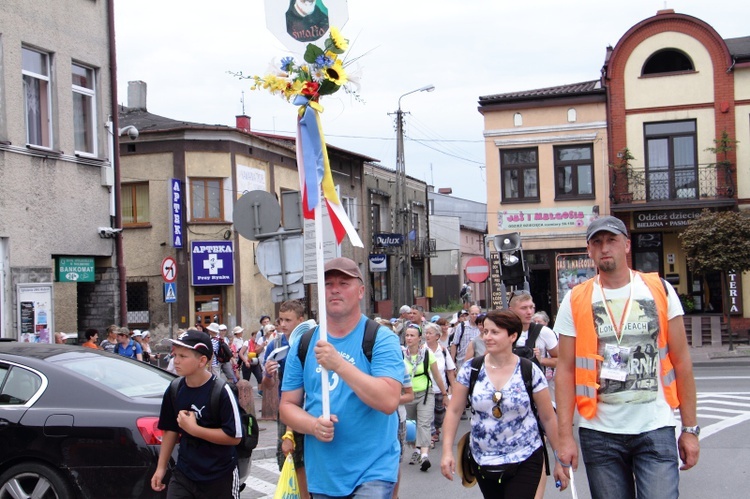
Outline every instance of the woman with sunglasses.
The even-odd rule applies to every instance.
[[[415,420],[417,425],[416,448],[413,453],[409,464],[420,464],[420,471],[427,471],[431,466],[429,458],[429,451],[431,444],[431,428],[434,417],[435,398],[430,379],[434,379],[443,397],[447,397],[446,384],[440,374],[435,356],[425,344],[421,344],[422,328],[413,323],[406,325],[404,336],[405,340],[404,356],[412,378],[412,387],[414,394],[414,399],[405,405],[408,419]]]
[[[522,330],[522,322],[516,313],[508,310],[495,310],[488,313],[484,321],[483,337],[485,341],[486,353],[471,395],[469,392],[471,361],[467,361],[460,369],[444,424],[443,455],[441,465],[442,474],[452,481],[455,468],[453,444],[457,427],[468,397],[472,406],[471,431],[469,446],[473,469],[484,498],[533,498],[542,474],[543,453],[541,437],[521,372],[520,358],[513,353],[513,347]],[[557,422],[544,375],[538,367],[532,365],[532,382],[533,402],[536,406],[543,426],[554,449],[557,444]],[[555,461],[554,475],[564,489],[568,484],[560,463]]]

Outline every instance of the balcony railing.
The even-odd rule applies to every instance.
[[[731,168],[706,166],[693,170],[668,169],[647,172],[642,168],[630,168],[626,170],[613,170],[611,177],[612,181],[610,195],[613,203],[617,204],[637,202],[644,202],[723,199],[734,197],[736,193]]]

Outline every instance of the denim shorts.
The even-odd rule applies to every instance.
[[[637,499],[670,499],[678,497],[679,473],[677,446],[674,427],[669,426],[635,435],[606,433],[584,428],[579,429],[580,446],[589,483],[592,499],[635,499],[637,490]]]

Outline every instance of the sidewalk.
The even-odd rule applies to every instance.
[[[261,409],[262,405],[262,398],[258,396],[256,387],[253,385],[253,393],[255,405],[256,415],[260,429],[258,446],[253,451],[252,458],[254,460],[270,458],[275,458],[277,446],[277,422],[273,420],[260,419],[263,418]]]

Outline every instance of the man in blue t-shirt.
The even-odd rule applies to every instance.
[[[398,419],[397,413],[404,374],[403,358],[396,335],[382,327],[378,331],[370,362],[361,347],[367,318],[360,313],[359,304],[364,295],[364,286],[361,272],[355,262],[346,258],[335,258],[325,265],[325,294],[328,341],[321,341],[317,328],[313,333],[303,367],[298,356],[298,342],[292,346],[286,360],[280,407],[280,418],[294,430],[305,435],[304,457],[309,489],[315,498],[346,497],[390,498],[397,479],[400,449],[397,437]],[[322,396],[321,367],[327,369],[330,394],[330,419],[322,417]]]
[[[114,353],[126,357],[141,361],[143,360],[142,349],[141,345],[134,341],[130,336],[130,332],[127,328],[123,327],[118,330],[116,337],[117,339],[117,343],[114,348]]]

